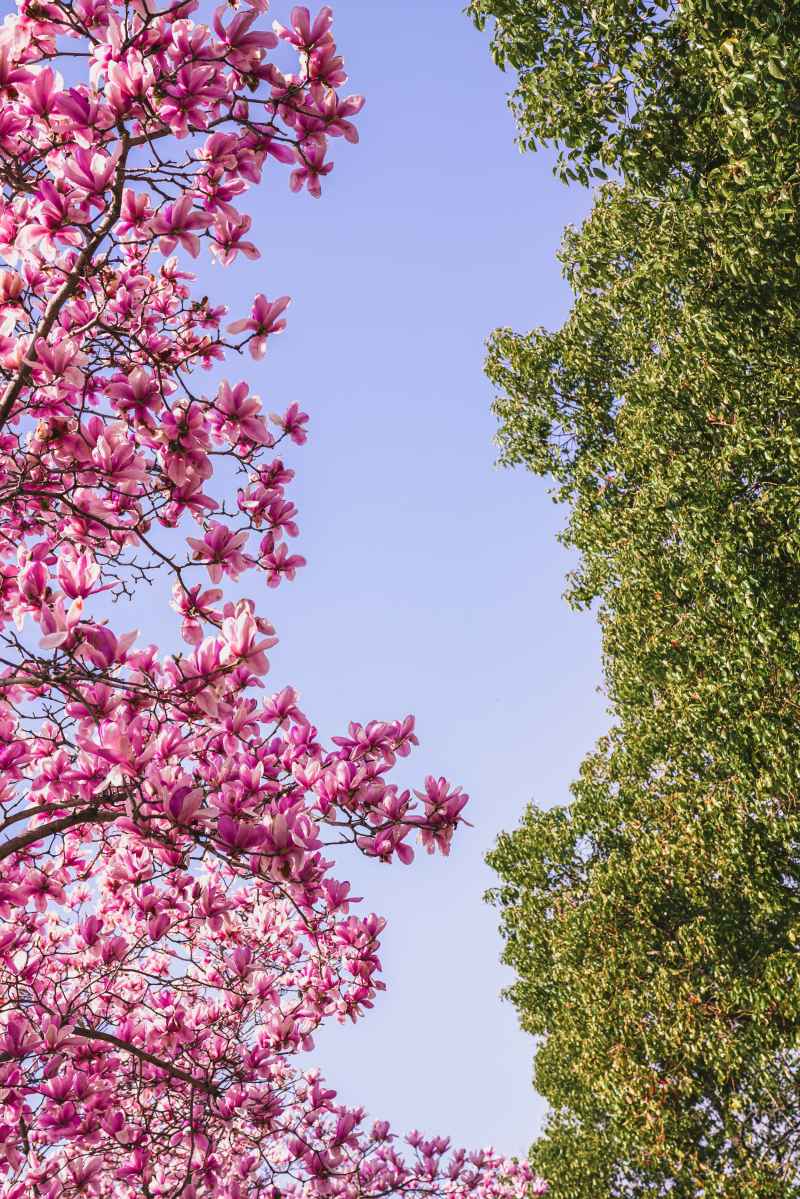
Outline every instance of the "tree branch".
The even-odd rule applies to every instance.
[[[140,1048],[109,1033],[88,1029],[78,1025],[73,1029],[74,1034],[89,1040],[103,1041],[120,1049],[138,1058],[212,1096],[219,1096],[221,1092],[218,1087],[195,1077],[188,1072]]]
[[[9,383],[0,401],[0,430],[5,425],[20,394],[30,379],[35,359],[35,344],[38,339],[47,337],[67,300],[74,294],[97,250],[120,216],[126,176],[126,165],[130,144],[127,130],[122,136],[122,149],[118,163],[113,200],[105,219],[84,248],[59,292],[51,300],[39,325],[33,335],[28,353],[15,378]]]
[[[0,862],[14,853],[50,836],[82,824],[110,823],[116,820],[121,813],[114,811],[101,811],[94,809],[85,809],[79,812],[42,826],[30,830],[3,843],[0,847]]]

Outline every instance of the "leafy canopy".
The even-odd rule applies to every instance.
[[[575,297],[572,313],[559,331],[496,332],[487,367],[496,386],[502,460],[551,477],[570,514],[564,537],[581,555],[568,592],[573,604],[598,608],[613,728],[584,763],[569,808],[527,812],[520,830],[502,837],[492,857],[515,1000],[525,1027],[541,1038],[534,1078],[553,1108],[547,1128],[531,1152],[557,1199],[641,1196],[786,1198],[800,1194],[800,1018],[799,699],[800,661],[800,270],[798,214],[800,8],[791,3],[693,0],[663,5],[614,0],[586,4],[540,0],[474,0],[470,11],[480,25],[491,19],[494,58],[518,74],[512,102],[523,147],[557,142],[561,176],[586,182],[605,169],[610,175],[582,229],[568,229],[560,256]]]

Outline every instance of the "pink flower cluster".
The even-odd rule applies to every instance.
[[[299,532],[284,451],[305,443],[307,416],[296,405],[268,414],[243,381],[204,387],[197,380],[237,349],[262,359],[270,338],[284,330],[288,298],[256,297],[248,313],[233,315],[194,294],[184,260],[207,248],[221,265],[258,255],[240,199],[268,170],[288,168],[290,187],[319,195],[331,137],[353,142],[361,98],[339,96],[347,77],[333,38],[331,10],[294,9],[287,26],[262,27],[265,0],[220,7],[208,25],[195,20],[196,0],[22,0],[0,29],[0,772],[0,1199],[276,1199],[370,1199],[397,1193],[425,1199],[519,1199],[544,1190],[529,1168],[488,1151],[469,1155],[415,1133],[401,1142],[384,1123],[371,1124],[295,1061],[325,1019],[357,1020],[379,992],[380,918],[361,911],[325,853],[342,844],[385,862],[413,859],[412,839],[447,854],[468,797],[441,778],[412,793],[390,780],[391,767],[416,744],[413,719],[355,724],[326,747],[289,686],[270,694],[265,685],[275,630],[251,601],[224,592],[250,571],[270,587],[292,578],[304,560],[288,548]],[[166,656],[108,618],[143,585],[162,580],[181,622],[183,651]],[[269,56],[281,43],[297,53],[297,71],[286,74]],[[66,83],[83,59],[83,82]],[[231,475],[235,496],[217,494]]]

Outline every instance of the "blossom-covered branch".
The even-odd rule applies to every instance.
[[[291,188],[319,195],[332,138],[354,142],[361,97],[339,95],[347,78],[332,35],[332,12],[294,8],[288,25],[265,26],[263,1],[216,10],[209,25],[193,20],[196,3],[169,0],[24,0],[0,30],[0,574],[0,1190],[1,1198],[274,1199],[276,1195],[513,1197],[541,1187],[526,1167],[488,1154],[449,1153],[448,1142],[412,1134],[402,1148],[385,1123],[372,1125],[294,1060],[326,1018],[356,1019],[375,1001],[381,919],[356,913],[348,884],[333,877],[325,847],[345,844],[382,861],[411,862],[413,838],[446,853],[467,799],[460,790],[431,777],[417,793],[390,782],[390,770],[416,743],[413,719],[355,724],[326,747],[289,686],[271,695],[263,685],[275,631],[249,598],[227,598],[223,589],[248,574],[272,587],[294,577],[304,560],[288,548],[298,532],[285,451],[306,441],[307,416],[296,405],[269,415],[244,382],[202,383],[228,354],[248,352],[257,361],[284,326],[289,299],[257,296],[248,311],[231,313],[194,293],[185,262],[206,248],[223,265],[258,256],[241,198],[266,172],[287,168]],[[109,621],[113,603],[162,578],[181,622],[183,652],[165,655]],[[298,56],[289,74],[270,56],[281,44]]]

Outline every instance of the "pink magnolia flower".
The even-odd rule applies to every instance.
[[[66,645],[74,636],[76,628],[82,616],[83,610],[83,600],[79,598],[74,600],[67,611],[65,610],[64,597],[60,594],[51,606],[42,607],[41,618],[41,627],[43,635],[40,641],[40,646],[45,649],[55,649]]]
[[[78,145],[87,150],[94,146],[98,131],[110,128],[114,122],[113,115],[97,95],[84,88],[67,88],[55,97],[55,111],[69,122],[69,128]]]
[[[75,199],[60,192],[54,183],[45,178],[37,187],[36,201],[31,210],[31,219],[25,222],[14,239],[14,248],[28,260],[49,256],[53,257],[58,253],[60,246],[80,246],[83,239],[78,225],[86,216]]]
[[[151,430],[156,428],[156,412],[163,406],[162,386],[154,375],[140,367],[135,367],[129,375],[119,374],[105,387],[106,392],[112,399],[113,406],[129,418]]]
[[[364,106],[366,100],[363,96],[355,95],[342,99],[332,90],[326,90],[322,98],[316,103],[314,117],[328,136],[343,136],[350,144],[358,144],[359,136],[357,127],[349,118],[358,114]]]
[[[83,1158],[82,1160],[70,1162],[68,1169],[70,1179],[78,1195],[97,1193],[102,1184],[103,1164],[102,1160],[99,1156]]]
[[[78,553],[71,545],[58,560],[58,581],[65,595],[71,599],[84,598],[92,594],[100,577],[101,569],[90,550]]]
[[[138,636],[138,630],[131,631],[119,637],[107,625],[94,623],[82,625],[80,630],[82,638],[81,655],[102,670],[125,661],[127,652]]]
[[[222,624],[222,638],[225,644],[223,659],[228,658],[233,661],[243,661],[254,674],[263,675],[267,673],[269,666],[265,651],[277,644],[277,637],[258,638],[259,631],[257,621],[246,602],[242,601],[238,606],[234,615],[225,618]]]
[[[237,254],[241,253],[251,261],[260,258],[260,252],[252,242],[242,239],[251,227],[251,218],[245,215],[231,214],[226,212],[219,215],[215,220],[212,234],[213,242],[212,251],[223,266],[230,265],[235,259]]]
[[[308,414],[302,411],[297,403],[292,403],[282,415],[270,413],[272,421],[287,434],[296,445],[303,445],[307,440],[307,426],[309,419]]]
[[[64,164],[62,177],[74,184],[79,194],[85,195],[90,204],[102,209],[105,205],[104,195],[112,185],[118,166],[118,156],[94,152],[84,148],[78,148]]]
[[[123,195],[120,220],[117,226],[118,234],[123,237],[131,234],[144,235],[153,215],[149,196],[143,192],[137,193],[126,187]]]
[[[424,816],[411,818],[420,825],[420,839],[430,854],[438,848],[445,855],[449,854],[450,846],[455,829],[459,823],[465,823],[460,813],[469,801],[469,796],[462,792],[460,787],[452,790],[446,779],[441,777],[437,780],[432,775],[425,778],[425,792],[414,792],[424,803]]]
[[[220,843],[229,851],[236,853],[251,851],[262,844],[266,835],[266,830],[259,826],[250,826],[236,821],[225,815],[221,815],[218,821],[218,835]]]
[[[20,85],[28,85],[33,78],[33,72],[19,62],[12,39],[6,34],[0,41],[0,92],[5,96],[16,94]]]
[[[184,195],[177,200],[164,206],[149,223],[152,231],[159,239],[159,247],[164,255],[170,254],[178,244],[193,257],[197,257],[200,249],[200,243],[196,232],[206,230],[213,222],[213,217],[194,209],[190,197]]]
[[[23,95],[22,110],[32,115],[48,119],[56,110],[57,106],[56,102],[63,89],[63,81],[60,75],[50,67],[46,66],[38,70],[34,76],[23,83]]]
[[[251,395],[247,384],[242,382],[232,387],[227,381],[223,381],[216,396],[216,407],[219,414],[218,428],[231,437],[234,443],[241,438],[245,438],[260,445],[271,445],[272,440],[261,412],[261,401],[256,397]]]
[[[219,626],[223,615],[211,606],[222,598],[223,592],[219,589],[200,590],[202,585],[198,584],[188,590],[177,581],[173,588],[171,606],[184,617],[180,635],[190,644],[199,645],[203,638],[203,620]]]
[[[49,585],[49,573],[46,565],[40,561],[32,561],[21,567],[17,579],[17,584],[21,596],[30,604],[35,607],[40,607],[46,596]]]
[[[243,332],[250,333],[249,344],[251,356],[255,359],[263,358],[266,352],[267,338],[283,331],[286,326],[286,321],[280,317],[291,303],[290,297],[284,296],[274,301],[269,301],[263,294],[259,294],[253,304],[250,318],[240,319],[228,325],[229,332],[236,334]]]
[[[307,66],[309,77],[313,80],[321,83],[330,88],[337,88],[343,86],[347,81],[348,77],[344,67],[344,60],[337,52],[335,44],[331,41],[323,41],[316,45],[309,54]]]
[[[83,381],[82,368],[86,360],[86,355],[75,341],[65,338],[57,342],[48,342],[39,336],[34,343],[34,355],[28,358],[36,377],[47,383],[57,379],[66,383],[76,385]]]
[[[201,539],[187,538],[188,543],[194,551],[195,560],[206,564],[212,582],[219,582],[225,574],[234,579],[250,565],[250,561],[242,552],[242,548],[247,542],[247,532],[234,533],[218,521],[213,521]]]
[[[204,794],[202,788],[194,788],[184,784],[172,791],[164,800],[164,812],[178,824],[191,824],[196,820],[204,818],[211,813],[211,809],[204,808]]]
[[[159,114],[164,122],[171,127],[173,134],[180,139],[186,137],[191,129],[200,130],[207,128],[209,105],[225,97],[228,87],[216,64],[189,62],[179,67],[174,82],[167,82],[164,87],[165,95],[159,106]]]
[[[58,904],[64,903],[66,898],[64,888],[53,875],[40,870],[30,870],[26,876],[24,884],[24,890],[28,899],[32,899],[38,911],[42,912],[46,911],[49,903],[54,902]]]
[[[290,42],[300,50],[309,50],[323,41],[332,37],[330,32],[333,21],[333,10],[328,6],[322,7],[313,22],[309,10],[306,6],[297,6],[292,9],[290,17],[290,27],[285,27],[276,21],[272,25],[280,39]]]
[[[283,579],[293,580],[298,569],[306,565],[306,559],[300,555],[291,555],[286,545],[282,543],[276,543],[274,534],[270,532],[263,538],[260,546],[261,560],[267,572],[268,587],[277,587]]]
[[[301,164],[290,175],[290,187],[293,192],[299,192],[305,187],[314,198],[319,198],[321,194],[321,180],[333,170],[334,164],[330,162],[325,162],[326,147],[324,139],[318,136],[303,143],[299,149]]]
[[[104,69],[107,76],[107,85],[105,91],[105,97],[116,118],[127,116],[148,95],[155,83],[155,68],[151,59],[144,56],[138,48],[132,48],[120,57],[112,57],[111,47],[97,46],[94,51],[95,64],[93,68],[94,83]]]
[[[258,64],[262,59],[266,50],[273,49],[278,43],[278,38],[275,33],[265,30],[258,30],[252,28],[259,14],[257,10],[237,13],[226,27],[223,23],[222,15],[226,10],[224,6],[217,9],[214,18],[214,29],[225,48],[225,59],[239,70],[246,72]]]

